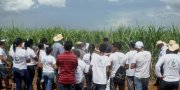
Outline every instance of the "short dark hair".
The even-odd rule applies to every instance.
[[[129,43],[129,47],[134,49],[135,47],[135,43],[136,42],[132,41]]]
[[[38,47],[40,50],[44,48],[44,44],[43,43],[39,43],[38,46]]]
[[[52,50],[53,50],[51,46],[47,47],[46,48],[46,53],[47,55],[51,54]]]
[[[73,45],[72,41],[66,41],[64,45],[64,49],[68,51],[70,51],[71,50]]]
[[[4,45],[4,42],[2,41],[0,41],[0,45]]]
[[[103,39],[104,43],[105,41],[109,41],[108,37],[104,37]]]
[[[119,42],[115,42],[111,45],[113,45],[113,47],[115,47],[120,50],[121,48],[121,43]]]
[[[73,53],[78,57],[80,57],[80,51],[75,49],[74,51],[73,49]]]
[[[100,52],[105,52],[107,48],[107,45],[103,43],[104,44],[100,44],[99,48]]]

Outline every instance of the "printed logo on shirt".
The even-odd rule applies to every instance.
[[[22,62],[22,60],[25,60],[20,57],[16,56],[14,58],[14,63],[18,64]]]
[[[178,64],[177,60],[171,60],[169,63],[169,67],[173,68],[177,68],[178,66]]]

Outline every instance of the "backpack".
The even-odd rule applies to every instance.
[[[115,74],[114,81],[117,83],[123,83],[125,80],[126,72],[126,68],[125,70],[124,66],[120,66],[116,72]]]

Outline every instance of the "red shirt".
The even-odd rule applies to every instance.
[[[78,64],[77,57],[76,55],[69,51],[65,51],[63,54],[59,54],[57,57],[57,65],[60,69],[60,75],[59,73],[58,83],[65,84],[74,84],[76,83],[75,76],[75,72]]]

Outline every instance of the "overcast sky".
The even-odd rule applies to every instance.
[[[61,26],[65,28],[75,28],[96,29],[100,29],[107,28],[116,27],[120,25],[129,26],[146,25],[167,26],[176,25],[180,24],[180,0],[0,0],[0,26],[12,26],[13,21],[15,26],[24,27],[46,27]]]

